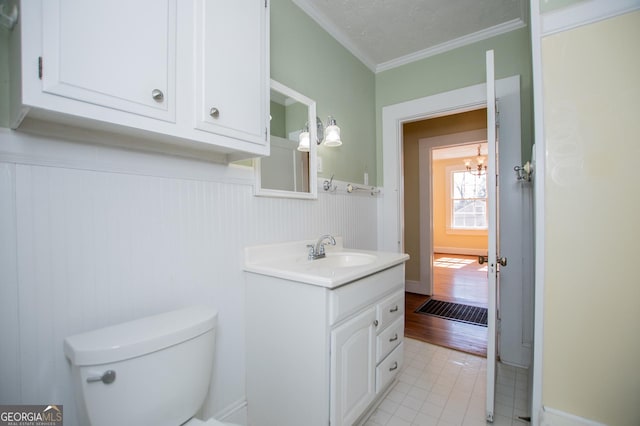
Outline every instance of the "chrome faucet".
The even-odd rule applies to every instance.
[[[336,241],[334,237],[328,234],[320,237],[317,241],[315,245],[308,244],[307,247],[309,250],[308,256],[308,260],[314,260],[323,258],[326,256],[325,249],[325,240],[328,240],[328,243],[332,245],[336,245]]]

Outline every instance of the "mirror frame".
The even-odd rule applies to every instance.
[[[253,161],[255,179],[254,192],[255,196],[286,198],[309,199],[317,199],[318,194],[317,181],[317,143],[310,143],[309,158],[309,192],[300,192],[262,188],[261,171],[261,160],[259,157]],[[308,107],[307,123],[316,123],[316,102],[302,94],[294,90],[275,80],[270,79],[270,88]],[[317,141],[317,128],[313,125],[309,125],[309,132],[310,141]],[[271,139],[269,123],[268,129],[269,139],[269,144]]]

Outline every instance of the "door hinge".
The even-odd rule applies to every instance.
[[[264,7],[267,8],[268,6],[268,0],[265,0],[264,3]]]
[[[42,81],[43,75],[43,60],[41,56],[39,57],[38,58],[38,76]]]
[[[268,131],[267,127],[265,127],[264,138],[265,142],[269,141],[268,140]]]

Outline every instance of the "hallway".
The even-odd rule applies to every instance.
[[[486,356],[487,342],[487,328],[421,314],[414,312],[430,297],[412,293],[405,293],[405,336],[437,345],[481,356]],[[438,254],[434,255],[434,299],[483,307],[487,307],[488,288],[486,266],[479,265],[476,256]]]

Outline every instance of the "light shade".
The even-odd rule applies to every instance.
[[[330,147],[336,147],[342,145],[340,134],[340,128],[337,126],[336,121],[333,117],[329,117],[326,129],[325,130],[325,134],[324,145]]]
[[[306,130],[299,134],[299,144],[297,148],[298,151],[309,152],[310,148],[310,139],[309,132]]]

